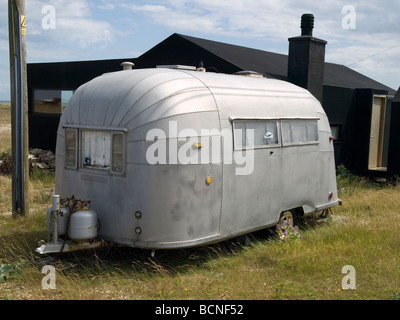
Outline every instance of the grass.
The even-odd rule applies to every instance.
[[[10,103],[0,103],[0,155],[5,151],[10,151],[11,149],[11,131],[9,130],[11,121],[11,110]]]
[[[229,299],[276,300],[294,299],[329,300],[400,300],[400,233],[400,184],[379,184],[353,175],[342,166],[338,170],[338,190],[344,206],[338,206],[325,218],[316,213],[300,221],[301,240],[281,241],[271,230],[253,234],[251,245],[245,246],[229,241],[210,246],[183,250],[159,251],[152,258],[149,251],[122,247],[111,248],[108,254],[103,250],[69,253],[61,256],[61,262],[56,263],[56,290],[44,290],[41,285],[44,276],[41,272],[42,265],[34,251],[39,240],[46,239],[46,209],[51,206],[51,195],[54,184],[54,174],[38,170],[31,173],[29,198],[31,212],[24,218],[13,218],[2,213],[11,211],[11,176],[0,176],[0,300],[10,299],[103,300],[119,299],[174,300],[200,299],[211,300]],[[342,268],[347,265],[354,266],[356,273],[356,289],[344,290],[342,286]]]
[[[25,218],[14,219],[9,216],[0,216],[0,262],[10,270],[10,276],[0,281],[0,299],[179,299],[253,299],[258,300],[281,299],[326,299],[330,300],[371,299],[376,300],[399,299],[400,293],[400,236],[398,232],[400,225],[400,185],[376,185],[371,182],[361,182],[357,180],[357,185],[352,187],[351,193],[341,194],[344,206],[334,208],[333,213],[322,219],[317,213],[302,220],[299,229],[303,239],[294,241],[284,241],[258,233],[252,236],[251,246],[244,246],[228,241],[216,245],[184,250],[158,251],[153,259],[149,251],[130,248],[112,248],[106,258],[104,250],[82,252],[63,256],[64,265],[57,265],[56,290],[45,290],[41,288],[41,266],[34,263],[33,252],[38,240],[46,239],[45,212],[51,203],[51,198],[44,199],[34,194],[30,196],[34,208],[30,215]],[[356,290],[342,290],[342,267],[346,265],[353,265],[356,271]],[[74,268],[60,270],[73,262]],[[48,189],[50,184],[43,184],[39,189]]]

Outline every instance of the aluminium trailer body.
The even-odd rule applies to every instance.
[[[333,147],[329,122],[321,105],[308,91],[286,82],[270,79],[163,68],[121,71],[105,74],[83,85],[75,92],[61,118],[57,135],[56,162],[56,193],[62,197],[74,196],[90,200],[99,222],[97,238],[105,241],[139,248],[160,249],[191,247],[216,242],[275,225],[283,211],[292,210],[306,214],[326,209],[338,204]]]

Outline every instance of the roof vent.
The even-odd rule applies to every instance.
[[[314,25],[314,18],[313,14],[307,13],[305,14],[303,14],[301,18],[301,35],[304,36],[312,36]]]
[[[132,70],[132,69],[134,65],[134,63],[130,62],[122,62],[121,65],[124,71],[125,70]]]
[[[163,68],[176,69],[185,70],[196,71],[196,67],[192,66],[182,65],[158,65],[155,67],[159,68]]]
[[[264,78],[264,76],[260,73],[254,71],[244,70],[245,71],[240,71],[233,74],[236,75],[252,77],[259,78]]]
[[[203,61],[200,61],[196,70],[197,71],[202,72],[206,72],[206,69],[204,67]]]

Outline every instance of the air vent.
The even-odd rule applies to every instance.
[[[131,69],[135,66],[134,63],[126,61],[127,62],[122,62],[121,65],[124,71],[125,70],[133,70]]]
[[[257,72],[253,71],[243,70],[245,71],[240,71],[233,74],[236,75],[252,77],[259,78],[263,78],[263,75]]]
[[[161,68],[178,69],[183,70],[196,71],[196,67],[194,66],[178,65],[157,65],[157,68]]]

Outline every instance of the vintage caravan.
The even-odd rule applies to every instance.
[[[329,122],[321,105],[308,91],[287,82],[255,76],[232,75],[203,72],[186,67],[177,66],[148,69],[126,70],[105,74],[90,81],[76,90],[61,118],[58,130],[56,153],[56,183],[53,207],[48,210],[49,239],[36,250],[41,253],[68,251],[99,246],[110,243],[155,250],[199,246],[235,237],[292,220],[296,214],[303,215],[326,209],[338,204],[332,137]]]

